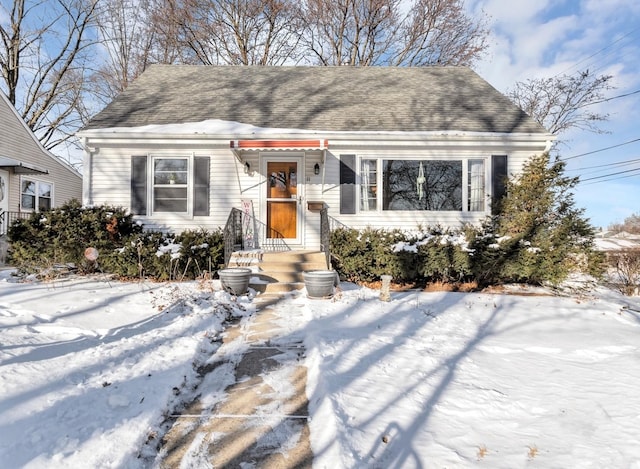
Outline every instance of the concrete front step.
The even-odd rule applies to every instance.
[[[270,292],[276,293],[297,290],[304,288],[303,277],[303,272],[310,270],[326,270],[326,258],[324,252],[312,251],[290,251],[274,252],[248,251],[233,254],[229,263],[229,267],[250,267],[254,272],[251,278],[250,287],[261,293]]]
[[[302,272],[292,271],[283,271],[261,270],[252,274],[252,276],[257,277],[263,282],[270,283],[279,283],[302,282],[304,281]]]
[[[304,288],[304,283],[300,282],[294,282],[262,283],[256,283],[250,282],[249,286],[257,292],[264,294],[274,294],[287,293],[293,291],[300,290]]]
[[[269,252],[264,252],[261,258],[261,263],[267,264],[271,262],[280,263],[291,263],[295,264],[304,263],[317,263],[322,265],[322,268],[326,268],[326,258],[324,253],[319,251],[313,251],[291,250],[293,251]]]

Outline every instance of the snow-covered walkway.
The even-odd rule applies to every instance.
[[[333,300],[312,300],[303,295],[291,295],[273,306],[278,326],[286,328],[287,344],[303,343],[307,354],[300,363],[306,365],[310,437],[314,468],[459,467],[613,467],[640,468],[640,451],[636,435],[640,427],[640,344],[640,301],[597,286],[575,295],[515,295],[480,293],[410,292],[394,293],[390,302],[380,302],[377,292],[342,283],[342,290]],[[185,402],[193,402],[200,389],[207,409],[224,400],[226,384],[235,384],[236,376],[222,366],[201,377],[202,370],[223,346],[228,362],[237,363],[250,346],[244,339],[222,345],[221,336],[228,316],[244,321],[257,310],[251,298],[233,299],[214,282],[174,284],[108,282],[101,278],[74,278],[48,282],[16,283],[5,272],[0,275],[0,459],[7,468],[148,468],[163,432],[163,421]],[[189,457],[207,467],[205,454],[194,450]],[[274,390],[280,382],[277,378],[268,384]]]

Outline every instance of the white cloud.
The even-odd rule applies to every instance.
[[[476,1],[473,5],[474,11],[484,10],[496,23],[513,24],[518,25],[524,23],[528,23],[541,12],[552,2],[548,0],[533,1],[527,0],[487,0],[485,1]]]
[[[606,21],[611,19],[618,20],[623,20],[630,14],[635,15],[640,14],[640,3],[636,0],[583,0],[582,2],[585,14],[591,15],[600,21]]]
[[[476,0],[468,4],[475,15],[484,10],[489,16],[491,29],[490,48],[485,58],[475,66],[477,72],[503,93],[518,81],[534,78],[551,77],[560,74],[571,74],[587,68],[596,75],[612,75],[614,88],[606,96],[613,97],[640,89],[640,2],[636,0],[557,0],[553,1],[513,0]],[[571,176],[579,175],[582,168],[638,158],[639,144],[627,145],[600,152],[594,151],[617,145],[639,137],[636,123],[640,117],[640,94],[601,103],[592,107],[593,111],[610,115],[609,120],[600,126],[610,134],[597,134],[575,130],[561,137],[567,143],[560,148],[562,157],[595,152],[569,161],[568,168],[572,169]],[[640,200],[640,181],[638,176],[616,180],[614,176],[612,181],[595,184],[580,184],[575,191],[577,206],[586,208],[586,214],[595,225],[604,226],[638,212],[637,200]],[[605,168],[603,174],[616,171]]]

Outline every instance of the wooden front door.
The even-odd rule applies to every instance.
[[[300,163],[298,159],[287,161],[266,161],[266,201],[267,223],[266,235],[268,239],[278,239],[299,240],[298,226],[299,172]]]

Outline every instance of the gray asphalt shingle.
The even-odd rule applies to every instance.
[[[184,123],[215,119],[241,122],[257,126],[329,131],[438,131],[547,133],[543,128],[473,71],[465,67],[431,67],[409,68],[381,67],[286,67],[154,65],[149,68],[109,105],[92,119],[85,129]]]

